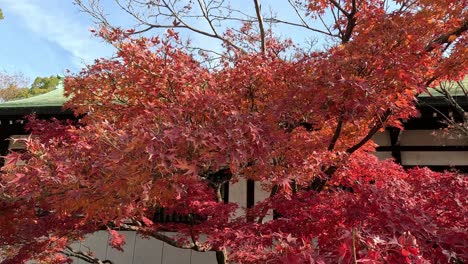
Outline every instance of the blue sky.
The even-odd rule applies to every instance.
[[[0,71],[11,73],[22,72],[32,80],[38,76],[65,75],[67,69],[77,72],[87,64],[92,63],[94,59],[101,57],[110,57],[114,51],[112,47],[92,35],[89,30],[95,27],[89,15],[80,11],[78,7],[74,5],[72,0],[0,0],[0,7],[3,11],[5,19],[0,21],[0,34],[2,41],[0,41]],[[118,14],[118,7],[112,5],[113,1],[101,1],[106,4],[105,11],[112,14],[113,22],[117,19],[119,24],[130,24],[129,18]],[[213,49],[220,44],[214,40],[193,36],[192,39],[194,44]],[[310,31],[305,33],[297,28],[279,28],[279,32],[284,32],[295,38],[304,38],[305,34],[310,35]],[[286,1],[273,2],[282,11],[283,18],[290,17],[292,10],[287,11]],[[234,4],[242,6],[242,1],[235,0]],[[268,9],[268,5],[263,7],[264,12]],[[268,0],[262,3],[270,4]],[[209,26],[200,24],[204,28]]]
[[[87,63],[91,63],[95,58],[112,55],[113,51],[111,47],[93,36],[89,31],[93,24],[89,16],[83,13],[69,0],[0,0],[0,7],[3,11],[5,19],[0,21],[0,34],[2,41],[0,41],[0,71],[6,71],[10,73],[21,72],[31,79],[37,76],[64,75],[66,69],[76,72]]]

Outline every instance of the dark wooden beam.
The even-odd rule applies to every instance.
[[[437,151],[443,152],[444,151],[468,151],[468,145],[464,146],[456,145],[452,146],[380,146],[376,148],[376,151],[380,152],[387,151],[391,151],[392,153],[392,157],[394,152],[411,151],[416,152]],[[400,154],[400,161],[401,159],[401,152]]]
[[[247,208],[251,208],[254,206],[255,202],[255,182],[256,181],[248,179],[250,180],[247,180],[247,200],[246,202]]]
[[[434,171],[440,172],[447,171],[452,171],[454,170],[459,171],[463,173],[468,173],[468,165],[464,165],[460,166],[461,165],[456,166],[440,165],[404,165],[406,166],[402,166],[406,169],[410,169],[418,167],[420,168],[425,167],[427,167]]]
[[[222,190],[221,188],[224,203],[228,203],[229,201],[229,182],[227,182],[222,185]]]

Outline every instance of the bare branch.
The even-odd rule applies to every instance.
[[[147,235],[175,247],[182,249],[190,249],[199,252],[218,251],[209,246],[201,246],[197,243],[191,243],[183,244],[175,238],[157,231],[151,232],[144,232]],[[130,223],[121,224],[118,226],[112,226],[107,228],[119,231],[134,231],[136,232],[143,231],[141,225],[137,222],[132,222]]]
[[[339,9],[335,14],[335,9],[332,8],[331,11],[331,13],[333,17],[335,24],[338,30],[338,36],[339,34],[340,38],[342,38],[344,34],[341,27],[339,23],[339,18],[340,14],[339,13]]]
[[[336,0],[329,0],[329,2],[333,4],[338,10],[342,12],[345,16],[349,17],[350,15],[350,13],[349,13],[344,9],[343,8]]]
[[[99,6],[99,0],[91,0],[89,6],[85,5],[83,1],[84,0],[74,0],[74,4],[78,6],[83,12],[87,13],[92,17],[100,24],[107,27],[112,27],[110,23],[107,20],[103,10]]]
[[[449,103],[449,105],[453,107],[456,112],[461,116],[462,120],[463,123],[467,123],[468,121],[465,111],[455,99],[450,92],[448,87],[448,84],[441,84],[441,86],[438,90],[443,96],[445,100]]]
[[[425,105],[431,108],[443,117],[448,125],[452,128],[459,132],[466,137],[468,136],[468,124],[467,122],[461,123],[456,123],[454,119],[447,116],[445,114],[435,107],[429,104],[422,102]]]
[[[199,4],[200,8],[202,11],[204,17],[208,23],[210,27],[215,35],[218,35],[217,31],[213,24],[211,19],[210,19],[208,11],[205,3],[204,0],[197,0]]]
[[[261,14],[261,8],[259,3],[258,0],[253,0],[255,5],[255,8],[259,26],[261,41],[261,47],[262,53],[265,53],[266,49],[265,40],[265,32],[264,27],[263,18]]]
[[[330,36],[339,36],[336,34],[332,34],[332,33],[329,26],[326,24],[322,16],[323,15],[318,15],[318,17],[321,22],[327,30],[327,32],[328,32]]]
[[[235,44],[231,41],[225,38],[220,35],[215,31],[211,33],[202,30],[194,27],[190,26],[188,22],[186,22],[170,5],[164,0],[161,1],[165,6],[176,20],[180,23],[186,28],[196,33],[209,37],[221,40],[222,41],[237,50],[243,52],[245,52],[242,48]]]
[[[129,15],[138,22],[137,28],[143,26],[144,28],[135,30],[134,34],[140,34],[148,31],[152,29],[163,29],[176,28],[189,30],[201,35],[219,40],[238,51],[245,52],[242,48],[230,40],[219,34],[213,24],[213,18],[210,18],[209,14],[209,10],[203,0],[198,0],[203,16],[196,16],[184,14],[184,11],[176,10],[176,8],[173,1],[162,0],[157,3],[154,1],[147,1],[143,2],[137,1],[129,1],[126,7],[119,0],[115,0],[116,4],[127,14]],[[80,7],[85,12],[92,16],[98,23],[104,26],[112,28],[112,26],[107,19],[99,3],[99,0],[88,0],[89,4],[87,6],[84,0],[74,0],[76,5]],[[148,17],[156,20],[156,23],[151,23],[131,7],[131,2],[143,6],[152,6],[157,9],[157,13]],[[211,32],[202,29],[194,26],[189,23],[185,18],[198,18],[202,17],[209,23]],[[159,23],[157,22],[157,17],[161,17],[167,22]],[[172,25],[168,22],[172,17],[175,21]]]
[[[457,83],[458,87],[462,90],[465,96],[468,96],[468,91],[462,81],[457,81]]]
[[[69,246],[68,245],[62,253],[63,254],[68,257],[73,257],[78,258],[89,263],[96,264],[112,264],[114,263],[110,260],[102,260],[87,253],[80,250],[75,250],[71,247]]]
[[[302,23],[304,25],[308,27],[308,25],[304,18],[303,17],[300,13],[298,7],[294,4],[293,0],[288,0],[288,2],[295,12],[297,16],[298,16]]]
[[[143,29],[134,31],[133,35],[134,34],[140,34],[148,31],[152,29],[163,28],[161,29],[178,28],[187,28],[183,26],[165,25],[149,25],[149,26]]]
[[[265,21],[271,23],[278,23],[293,26],[304,28],[312,31],[330,36],[334,37],[338,36],[336,34],[332,34],[329,30],[329,32],[314,28],[311,27],[306,24],[300,24],[288,21],[283,20],[276,18],[265,18]]]

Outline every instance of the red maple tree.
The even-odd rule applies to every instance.
[[[415,97],[429,86],[443,80],[460,78],[467,74],[466,3],[462,0],[427,0],[395,1],[392,8],[387,8],[386,1],[322,0],[297,2],[307,11],[307,16],[318,17],[333,9],[337,15],[329,32],[337,40],[329,47],[314,53],[299,49],[289,40],[283,40],[264,28],[258,1],[254,1],[258,20],[254,23],[246,22],[237,30],[229,29],[222,35],[215,36],[223,41],[225,52],[217,69],[209,69],[186,50],[177,33],[171,29],[161,37],[135,37],[134,32],[104,26],[98,34],[118,49],[116,58],[99,60],[65,81],[66,92],[71,98],[67,105],[80,119],[76,123],[30,119],[29,126],[33,135],[27,142],[27,153],[11,153],[1,175],[0,212],[0,251],[6,263],[20,263],[31,258],[57,264],[68,261],[67,256],[76,256],[68,244],[98,230],[109,230],[112,247],[121,248],[126,239],[116,230],[131,230],[159,239],[177,247],[201,251],[215,251],[219,263],[230,261],[241,263],[429,263],[462,262],[468,259],[466,230],[467,182],[465,175],[454,172],[437,173],[424,168],[407,170],[389,160],[380,162],[372,155],[375,145],[370,138],[386,126],[401,127],[400,120],[416,116]],[[223,202],[221,195],[222,184],[241,179],[256,180],[271,195],[240,215],[237,204]],[[158,208],[188,217],[185,223],[158,223],[151,220]],[[91,256],[82,255],[90,263],[103,263]],[[175,230],[178,235],[172,238],[162,231]],[[25,160],[26,166],[13,166],[17,159]],[[267,221],[265,216],[275,211],[275,218]]]

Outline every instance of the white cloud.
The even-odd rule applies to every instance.
[[[111,47],[103,43],[89,32],[90,24],[86,24],[83,18],[86,14],[81,14],[74,12],[76,7],[72,5],[70,0],[69,4],[64,4],[63,0],[50,0],[46,1],[26,0],[3,0],[6,9],[18,16],[25,27],[37,35],[60,46],[65,50],[72,54],[74,66],[82,67],[84,63],[92,63],[95,58],[111,55],[112,49]]]

